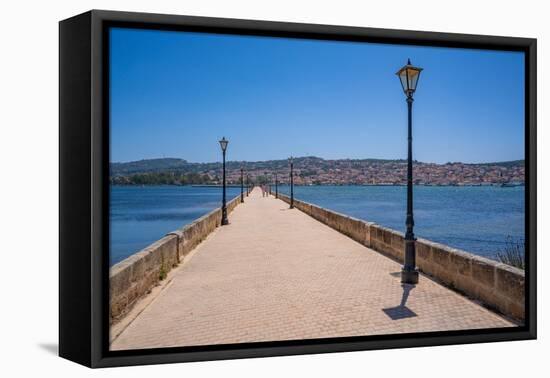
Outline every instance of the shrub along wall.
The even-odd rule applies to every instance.
[[[524,322],[525,312],[525,278],[524,271],[508,265],[424,239],[418,239],[416,243],[417,259],[417,266],[420,271],[436,279],[446,286],[481,302],[485,305],[520,322]],[[404,259],[404,235],[394,230],[380,226],[374,223],[362,221],[318,206],[294,199],[294,206],[317,220],[346,235],[358,242],[402,263]],[[290,203],[289,197],[279,193],[279,198],[285,202]]]
[[[146,294],[163,279],[172,268],[178,265],[181,260],[213,231],[221,222],[221,208],[217,208],[179,230],[173,231],[147,247],[116,264],[110,268],[110,324],[114,323],[123,317],[135,304],[138,300]],[[240,203],[240,195],[227,203],[228,214]]]

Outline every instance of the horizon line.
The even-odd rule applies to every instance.
[[[407,158],[345,158],[327,159],[313,155],[307,155],[305,156],[293,156],[293,159],[314,158],[326,161],[339,161],[343,160],[360,161],[369,160],[392,161],[407,161]],[[110,161],[109,164],[126,164],[151,160],[163,160],[167,159],[176,160],[182,160],[192,164],[208,164],[221,163],[221,159],[216,161],[198,162],[191,161],[184,158],[176,157],[158,157],[156,158],[145,158],[137,160],[121,161]],[[498,164],[512,162],[526,161],[524,157],[520,159],[516,159],[496,161],[491,161],[467,163],[459,161],[449,161],[444,163],[430,162],[426,162],[413,159],[413,162],[428,164],[444,165],[449,164],[464,164],[469,165]],[[258,160],[227,160],[227,163],[233,162],[242,163],[258,163],[262,162],[288,160],[288,158],[282,158],[278,159]]]

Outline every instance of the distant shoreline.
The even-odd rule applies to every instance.
[[[194,161],[189,161],[182,158],[146,158],[144,159],[121,161],[110,161],[109,165],[125,165],[138,164],[146,162],[161,162],[168,161],[174,163],[181,163],[195,165],[206,165],[221,164],[220,160],[198,162]],[[348,161],[353,162],[357,162],[368,161],[376,163],[407,163],[407,158],[393,158],[395,159],[387,158],[323,158],[316,156],[299,156],[294,158],[295,160],[304,159],[316,159],[328,162]],[[416,164],[439,165],[457,164],[470,165],[505,165],[517,163],[524,163],[526,159],[518,159],[494,161],[474,162],[450,161],[445,162],[421,161],[415,159],[412,161]],[[283,161],[286,163],[287,159],[282,158],[280,159],[256,160],[228,160],[226,164],[248,164],[267,163]]]
[[[433,184],[415,184],[412,186],[423,187],[503,187],[507,188],[514,187],[524,187],[526,183],[520,182],[522,183],[498,183],[476,184],[451,184],[447,185]],[[212,184],[188,184],[184,185],[176,184],[110,184],[111,187],[156,187],[160,186],[175,187],[187,187],[210,188],[222,188],[222,185]],[[325,186],[342,187],[350,186],[359,187],[363,186],[366,187],[406,187],[406,184],[390,184],[392,183],[384,184],[354,184],[351,183],[347,184],[314,184],[308,185],[294,184],[295,187],[327,187]],[[237,188],[241,188],[240,184],[227,184],[226,187]],[[279,187],[287,187],[290,185],[281,183]],[[275,185],[271,183],[272,190],[274,190]]]
[[[402,161],[356,160],[325,160],[314,157],[294,158],[294,185],[406,185],[407,163]],[[221,183],[223,174],[221,163],[204,164],[192,163],[183,160],[179,161],[172,159],[160,159],[121,164],[111,164],[110,182],[114,184],[127,185],[153,185],[158,184],[181,185],[217,185]],[[525,182],[525,161],[511,161],[482,165],[474,165],[459,163],[450,163],[442,165],[414,162],[414,182],[424,185],[451,186],[501,185],[512,186]],[[256,183],[274,181],[277,174],[280,182],[288,182],[289,168],[287,161],[265,161],[267,162],[249,163],[227,162],[226,167],[226,182],[231,185],[239,185],[243,171]]]

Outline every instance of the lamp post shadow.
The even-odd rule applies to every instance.
[[[403,291],[400,304],[398,306],[382,309],[385,314],[393,320],[397,320],[409,318],[418,316],[416,313],[406,306],[406,303],[411,291],[411,290],[415,288],[415,284],[407,284],[402,284]]]

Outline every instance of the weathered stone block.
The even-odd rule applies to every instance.
[[[498,264],[495,271],[496,275],[496,286],[497,290],[512,301],[519,304],[523,305],[525,297],[525,274],[522,270],[503,264]]]
[[[339,231],[344,234],[347,234],[349,228],[349,224],[348,221],[349,217],[334,212],[333,215],[336,226]]]
[[[312,213],[313,218],[314,218],[324,224],[328,223],[327,222],[326,217],[326,212],[321,208],[317,206],[312,205],[311,207]]]
[[[468,279],[472,276],[471,259],[471,255],[467,253],[455,249],[454,248],[450,254],[450,269],[454,268],[456,272],[460,277],[456,279]]]
[[[404,240],[404,236],[401,234],[396,232],[392,232],[391,239],[391,243],[392,247],[395,251],[397,254],[404,253],[405,244]]]
[[[352,233],[351,228],[351,222],[350,218],[346,216],[342,216],[338,221],[339,223],[339,228],[342,233],[349,237],[351,237]]]
[[[363,221],[350,217],[348,218],[349,236],[353,239],[358,242],[364,245],[366,244],[367,231],[368,227]]]
[[[124,296],[122,295],[115,298],[111,298],[110,303],[110,316],[111,320],[110,323],[112,324],[113,320],[118,319],[119,317],[127,306],[127,301],[126,301]]]
[[[373,223],[372,223],[369,228],[370,233],[371,247],[373,243],[378,242],[380,241],[379,234],[379,227],[377,224]]]
[[[364,242],[365,246],[370,247],[371,247],[371,226],[374,224],[371,222],[363,222],[365,226],[364,225],[365,234],[365,238]]]
[[[191,241],[184,239],[183,239],[181,244],[180,245],[180,252],[182,255],[183,256],[187,255],[192,249],[191,245],[192,245]]]
[[[393,258],[396,258],[396,256],[394,256],[393,250],[390,248],[392,247],[382,242],[378,241],[376,242],[375,243],[375,247],[377,251],[382,253]]]
[[[377,226],[376,232],[377,238],[379,242],[384,243],[384,230],[381,226]]]
[[[525,315],[525,305],[524,301],[519,301],[517,302],[513,301],[509,301],[507,304],[506,309],[502,312],[510,316],[515,319],[519,320],[524,323]]]
[[[383,232],[383,239],[384,243],[391,246],[392,234],[390,230],[386,229],[384,229]]]
[[[189,241],[191,242],[194,238],[194,233],[195,229],[194,227],[195,223],[194,222],[190,224],[183,228],[184,239]]]
[[[318,210],[317,206],[313,205],[311,205],[310,208],[310,216],[315,219],[319,221],[320,221],[319,216]]]
[[[138,279],[144,275],[147,269],[145,262],[145,259],[141,258],[140,259],[136,259],[132,265],[132,281]]]
[[[422,239],[418,239],[416,243],[417,261],[417,262],[426,261],[431,261],[432,257],[431,256],[431,246],[428,244]]]
[[[124,261],[117,264],[111,268],[110,277],[110,291],[114,297],[128,289],[130,287],[132,278],[132,265],[127,263]]]
[[[319,208],[319,209],[323,223],[329,225],[329,212],[327,210],[323,208]]]
[[[507,299],[502,296],[500,296],[493,286],[485,285],[481,285],[478,283],[475,289],[475,293],[477,294],[477,298],[491,307],[503,312],[505,311],[506,307]]]
[[[472,256],[472,276],[475,281],[484,285],[491,287],[493,287],[495,283],[495,262],[478,256]]]
[[[328,225],[334,229],[336,230],[340,230],[340,217],[338,217],[338,215],[333,212],[329,211],[327,211]]]
[[[432,245],[431,249],[432,253],[432,258],[433,262],[443,268],[448,268],[449,262],[449,252],[447,249]]]

